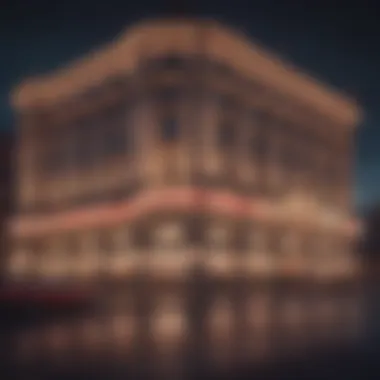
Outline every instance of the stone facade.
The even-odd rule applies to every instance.
[[[45,280],[56,279],[127,279],[140,272],[163,278],[183,279],[194,265],[200,265],[215,277],[275,278],[280,277],[335,278],[353,275],[358,269],[352,249],[357,227],[351,213],[350,196],[353,128],[359,121],[359,110],[353,102],[329,90],[250,43],[245,37],[213,22],[163,20],[137,25],[104,49],[52,75],[26,82],[15,90],[12,99],[19,118],[19,137],[17,149],[17,210],[9,225],[13,248],[8,259],[8,272],[11,279]]]

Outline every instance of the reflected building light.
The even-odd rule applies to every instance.
[[[284,302],[282,307],[281,318],[283,320],[283,324],[288,328],[292,330],[299,330],[302,325],[304,321],[304,316],[303,307],[302,303],[298,300],[294,299],[289,299]]]
[[[270,298],[264,295],[253,296],[249,301],[248,308],[248,312],[249,324],[252,329],[264,331],[270,328],[271,321],[273,316],[272,315],[271,305]]]
[[[264,359],[269,354],[273,347],[273,341],[271,332],[273,326],[271,310],[269,299],[266,296],[262,297],[254,295],[249,301],[247,313],[248,313],[248,325],[246,351],[247,351],[246,355],[249,361],[255,361]]]
[[[83,321],[80,325],[80,331],[82,339],[80,340],[83,345],[85,349],[90,351],[93,349],[97,349],[103,344],[106,337],[106,331],[105,326],[100,320],[93,317],[94,318],[88,318]]]
[[[121,313],[113,316],[109,319],[110,337],[108,342],[110,346],[116,348],[116,347],[125,349],[126,348],[131,348],[134,336],[136,332],[137,326],[136,320],[131,313]]]
[[[187,333],[187,322],[183,307],[181,303],[178,299],[171,299],[167,300],[163,299],[157,306],[152,316],[152,323],[154,338],[160,347],[167,348],[174,347],[183,342]]]
[[[298,355],[303,348],[307,347],[311,340],[308,328],[307,319],[307,313],[303,304],[299,300],[290,298],[280,301],[280,309],[276,317],[276,323],[278,330],[278,336],[276,336],[276,344],[284,351],[283,354],[287,354],[286,351],[291,351],[291,354]]]
[[[231,330],[232,322],[232,310],[230,302],[222,299],[218,299],[212,305],[210,314],[209,319],[209,328],[211,332],[217,334],[215,335],[227,336]]]
[[[339,309],[340,313],[339,318],[339,325],[337,329],[340,333],[341,338],[346,341],[350,341],[355,340],[362,336],[366,329],[365,306],[362,302],[358,302],[357,297],[349,297],[345,296],[340,300],[338,300]]]
[[[56,324],[51,326],[46,329],[44,333],[46,340],[45,352],[48,356],[51,352],[54,355],[59,354],[59,355],[69,348],[70,342],[70,328],[66,325]]]
[[[234,351],[233,353],[234,325],[234,318],[230,302],[222,297],[216,301],[212,306],[208,317],[207,330],[210,344],[208,349],[210,350],[208,354],[212,361],[217,364],[220,369],[228,369],[233,363]]]

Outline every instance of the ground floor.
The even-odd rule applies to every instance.
[[[174,211],[162,211],[140,217],[127,223],[120,223],[107,228],[60,230],[54,234],[44,233],[26,237],[13,237],[6,266],[7,276],[13,281],[25,280],[46,283],[78,281],[83,282],[107,279],[122,280],[133,278],[138,272],[153,278],[179,280],[191,276],[194,267],[199,266],[212,278],[242,278],[258,280],[275,280],[284,278],[329,281],[355,277],[359,270],[359,264],[354,252],[351,238],[342,233],[308,225],[293,223],[288,220],[278,221],[255,221],[223,215],[215,215]]]

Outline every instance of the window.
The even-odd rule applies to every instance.
[[[250,244],[249,233],[250,235],[249,225],[245,224],[242,224],[238,226],[239,227],[235,230],[235,234],[234,238],[235,242],[235,247],[236,251],[242,253],[246,253],[249,249],[249,242]]]
[[[133,228],[133,232],[131,235],[131,244],[135,247],[137,251],[139,250],[143,251],[151,249],[154,243],[152,233],[153,232],[151,226],[144,224],[139,224]]]
[[[251,145],[251,153],[252,157],[256,160],[263,161],[268,156],[269,150],[269,140],[267,134],[266,136],[266,131],[260,130],[256,135],[255,133],[252,137],[250,147]]]
[[[219,98],[219,108],[220,108],[222,112],[234,109],[235,108],[237,104],[235,98],[231,95],[221,95]]]
[[[41,156],[42,161],[41,164],[41,169],[49,175],[59,174],[66,170],[70,162],[70,155],[72,146],[71,135],[71,131],[69,127],[68,129],[64,130],[55,131],[51,138],[47,140],[46,150]]]
[[[104,143],[104,149],[106,155],[117,155],[125,152],[127,143],[125,126],[123,124],[122,120],[115,120],[110,123],[116,123],[111,125],[105,130]]]
[[[99,251],[107,253],[112,252],[114,244],[111,233],[108,231],[101,231],[98,237],[98,247]]]
[[[211,225],[207,235],[208,239],[208,244],[211,249],[220,250],[224,250],[227,248],[228,240],[228,232],[226,226],[225,226],[218,224],[213,224],[215,225]]]
[[[90,123],[86,123],[78,127],[77,134],[75,153],[77,160],[77,164],[81,167],[85,167],[93,163],[94,159],[94,144],[93,127]]]
[[[128,250],[129,249],[131,248],[132,244],[132,240],[131,236],[132,232],[130,229],[126,229],[125,231],[124,229],[123,244],[124,248]]]
[[[263,240],[264,232],[265,232],[262,228],[260,229],[257,225],[253,224],[250,229],[248,233],[248,239],[249,249],[252,254],[258,253],[262,253],[265,249],[263,245]]]
[[[184,67],[185,61],[182,57],[174,55],[173,55],[162,58],[160,61],[159,66],[164,69],[170,69],[170,70],[183,68]]]
[[[54,147],[48,147],[48,149],[47,154],[43,158],[43,162],[42,164],[44,168],[44,171],[48,174],[56,174],[61,173],[63,169],[65,164],[65,156],[64,154],[63,143],[61,142]]]
[[[177,140],[179,136],[179,127],[177,118],[173,117],[167,117],[162,121],[161,126],[161,132],[162,140],[165,142],[172,142]]]
[[[159,102],[166,103],[164,104],[177,102],[180,97],[180,91],[178,88],[172,87],[166,87],[158,90],[156,96]]]
[[[228,123],[223,123],[220,125],[219,134],[219,143],[222,148],[229,147],[233,146],[235,141],[235,131],[232,125]]]
[[[78,236],[71,234],[67,236],[64,243],[65,245],[66,250],[68,254],[77,254],[80,249],[80,243],[78,237]]]
[[[155,238],[157,249],[170,250],[177,248],[182,244],[183,240],[183,230],[181,225],[177,223],[169,223],[161,226],[158,226],[155,232]]]
[[[188,225],[188,240],[191,244],[198,245],[203,245],[205,237],[205,220],[202,216],[198,215],[199,216],[193,216],[193,218],[189,220]]]
[[[281,254],[284,250],[284,234],[278,229],[274,229],[270,232],[270,236],[268,238],[269,251],[274,254]]]
[[[317,254],[318,256],[318,241],[317,237],[309,234],[302,234],[304,235],[300,235],[300,252],[299,252],[303,257],[314,258]]]

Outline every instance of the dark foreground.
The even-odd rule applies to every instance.
[[[244,293],[243,298],[225,290],[208,298],[197,295],[196,300],[169,292],[156,294],[154,299],[141,295],[125,295],[117,302],[72,315],[50,316],[46,314],[12,324],[8,315],[8,323],[3,323],[1,337],[1,379],[161,379],[189,379],[193,378],[226,379],[380,379],[380,353],[378,299],[374,292],[341,291],[337,292],[327,291],[307,293],[296,291],[275,292],[271,290],[261,289]]]

